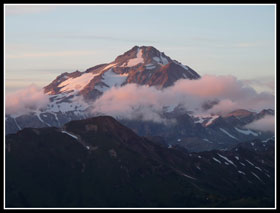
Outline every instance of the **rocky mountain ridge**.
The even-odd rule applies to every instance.
[[[259,140],[236,144],[231,150],[216,150],[201,152],[192,152],[175,145],[167,148],[144,137],[140,137],[132,131],[109,116],[101,116],[67,123],[61,128],[52,127],[40,128],[26,128],[14,134],[7,135],[6,140],[6,207],[13,207],[167,207],[274,207],[274,138],[263,142]]]

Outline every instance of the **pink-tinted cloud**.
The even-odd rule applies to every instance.
[[[208,111],[211,113],[223,115],[232,111],[239,108],[239,104],[229,99],[223,99],[225,100],[221,100],[219,103],[215,105],[210,109]]]
[[[24,114],[29,112],[32,110],[36,110],[47,105],[49,102],[49,98],[48,96],[44,94],[42,89],[33,84],[23,89],[10,94],[5,97],[5,109],[7,114]]]
[[[274,96],[268,93],[258,93],[251,87],[231,76],[216,76],[205,75],[201,79],[195,80],[191,80],[183,79],[176,82],[174,86],[159,90],[153,87],[142,86],[131,84],[118,88],[113,88],[104,93],[93,105],[95,111],[114,116],[130,119],[141,118],[144,120],[152,120],[158,122],[162,121],[161,113],[163,108],[166,106],[174,107],[178,105],[182,106],[184,109],[198,113],[217,113],[221,114],[242,108],[254,111],[259,111],[265,108],[270,108],[274,109]],[[205,102],[217,100],[216,104],[206,110],[202,107],[205,103]]]
[[[258,120],[254,121],[251,123],[245,126],[247,128],[256,130],[265,131],[275,132],[275,117],[270,115],[268,115]]]
[[[187,94],[203,97],[225,96],[226,95],[233,93],[238,90],[243,86],[235,77],[231,76],[222,76],[206,75],[201,78],[197,80],[188,80],[184,79],[177,81],[175,85],[171,88],[175,92],[182,92],[182,91]]]
[[[157,122],[161,122],[163,121],[159,113],[161,111],[164,104],[168,104],[168,100],[164,101],[164,92],[153,87],[141,86],[134,84],[129,84],[125,86],[118,88],[113,88],[109,91],[104,93],[94,104],[94,112],[103,112],[101,113],[112,115],[116,117],[120,117],[129,119],[133,119],[152,120]]]

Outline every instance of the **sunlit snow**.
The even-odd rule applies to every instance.
[[[101,92],[105,92],[106,91],[112,87],[119,87],[126,81],[128,74],[118,74],[112,71],[114,70],[110,69],[102,75],[102,82],[108,86],[103,86],[97,85],[95,88]]]
[[[219,116],[217,115],[215,115],[211,117],[205,125],[206,126],[208,126],[213,123],[213,121],[217,119]]]
[[[94,77],[100,74],[100,73],[95,74],[89,73],[85,73],[80,76],[75,78],[70,78],[64,81],[57,86],[59,87],[63,87],[60,90],[60,92],[63,92],[75,90],[79,90],[79,91],[83,89]]]
[[[110,64],[106,66],[106,67],[102,69],[102,71],[112,67],[116,65],[116,63],[112,64]]]
[[[120,66],[122,67],[132,67],[137,65],[141,63],[144,63],[144,60],[142,56],[143,52],[142,49],[138,48],[136,58],[130,59],[127,63],[126,65],[125,63]]]

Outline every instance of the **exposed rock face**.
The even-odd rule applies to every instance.
[[[79,89],[79,93],[86,98],[93,100],[95,99],[106,90],[113,86],[121,86],[130,83],[135,83],[141,85],[155,86],[159,88],[164,88],[173,85],[178,79],[198,79],[200,76],[193,70],[190,67],[183,65],[167,56],[153,47],[149,46],[140,46],[142,47],[135,46],[130,50],[119,56],[112,62],[108,64],[97,65],[97,66],[90,68],[84,72],[77,71],[72,73],[64,73],[56,78],[53,82],[44,88],[46,93],[53,95],[63,92],[63,82],[68,81],[72,78],[72,82],[73,82],[83,75],[87,74],[88,81],[81,83],[83,87]],[[65,91],[71,91],[70,89]],[[119,78],[119,80],[115,79]]]

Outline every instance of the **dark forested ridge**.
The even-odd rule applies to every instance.
[[[14,134],[6,135],[6,163],[5,168],[6,182],[5,189],[6,207],[274,207],[274,140],[261,141],[257,140],[241,143],[229,150],[214,150],[194,153],[177,146],[171,146],[167,148],[154,140],[141,137],[109,116],[101,116],[84,120],[72,121],[66,124],[61,128],[52,127],[44,128],[26,128]]]

